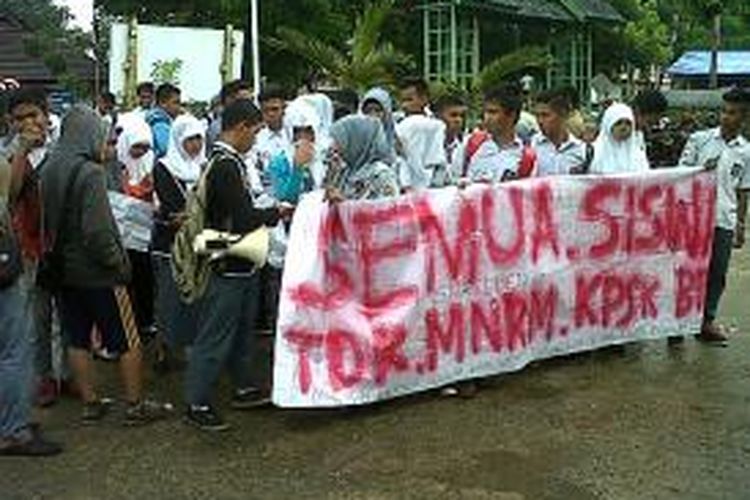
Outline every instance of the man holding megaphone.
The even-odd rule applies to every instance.
[[[273,227],[282,219],[291,217],[293,206],[284,204],[268,209],[259,209],[255,207],[243,155],[249,151],[262,124],[262,114],[250,100],[238,100],[227,107],[222,116],[222,133],[214,146],[206,173],[205,230],[194,240],[194,250],[198,253],[209,255],[212,261],[210,278],[204,294],[197,303],[198,330],[190,356],[186,376],[187,422],[203,430],[218,431],[229,428],[214,407],[214,390],[222,370],[226,366],[234,390],[231,405],[235,410],[251,408],[268,402],[268,395],[252,377],[250,367],[256,347],[253,328],[258,307],[260,286],[258,269],[264,265],[268,251],[268,227]]]

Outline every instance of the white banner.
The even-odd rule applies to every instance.
[[[125,248],[141,252],[148,252],[151,239],[153,224],[154,209],[151,204],[115,191],[108,191],[109,202]]]
[[[468,379],[518,370],[535,360],[629,342],[695,332],[701,320],[715,216],[715,177],[709,173],[677,169],[634,176],[594,177],[557,177],[510,182],[501,185],[435,190],[390,200],[326,204],[317,192],[303,200],[295,214],[286,260],[275,354],[273,402],[281,407],[320,407],[364,404]]]
[[[181,90],[182,101],[195,101],[210,102],[223,83],[221,69],[223,58],[225,32],[221,30],[191,27],[172,27],[149,25],[139,25],[137,32],[137,82],[153,80],[152,73],[159,63],[180,61],[176,84]],[[124,67],[128,59],[128,25],[124,23],[112,23],[110,31],[109,76],[109,90],[117,94],[122,94],[125,89]],[[244,52],[244,32],[235,29],[232,49],[233,53],[231,73],[231,79],[240,78]]]

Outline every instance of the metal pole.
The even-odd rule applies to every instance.
[[[473,16],[473,29],[472,52],[472,76],[475,77],[479,73],[480,69],[481,52],[480,43],[480,24],[476,12]]]
[[[721,35],[722,21],[721,12],[719,12],[714,14],[713,20],[712,41],[709,77],[709,88],[713,89],[717,89],[719,85],[718,70],[718,58],[721,45]]]
[[[458,30],[456,6],[456,2],[451,2],[450,11],[450,78],[452,82],[457,82],[458,64]]]
[[[593,78],[594,57],[593,44],[593,31],[590,26],[587,31],[587,64],[586,81],[583,89],[581,89],[581,96],[584,102],[588,103],[590,100],[591,91],[590,93],[591,82]]]
[[[254,93],[256,105],[258,101],[261,89],[261,76],[260,61],[259,36],[258,0],[251,0],[251,32],[253,77]]]
[[[138,84],[138,22],[137,17],[133,14],[128,23],[126,49],[126,60],[123,66],[124,76],[124,87],[125,105],[128,110],[136,105],[136,88]]]
[[[423,41],[424,73],[425,79],[430,80],[432,70],[430,56],[430,11],[431,7],[429,5],[425,5],[423,12]]]

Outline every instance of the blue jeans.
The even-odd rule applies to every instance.
[[[202,406],[211,404],[213,400],[213,392],[222,370],[226,366],[234,389],[257,387],[251,371],[251,360],[256,358],[257,341],[254,330],[258,308],[260,284],[258,273],[248,277],[222,277],[215,274],[211,276],[206,292],[196,305],[198,317],[198,331],[193,343],[185,378],[185,392],[186,402],[190,405]]]
[[[27,289],[20,281],[8,288],[0,290],[0,439],[12,439],[22,437],[30,421],[33,372],[30,341],[32,324],[32,308]]]

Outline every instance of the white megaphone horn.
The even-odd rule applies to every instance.
[[[269,252],[270,242],[270,232],[264,225],[262,227],[245,236],[238,242],[230,246],[227,251],[227,254],[236,257],[251,261],[259,268],[266,264]]]
[[[270,245],[270,231],[264,226],[244,236],[207,229],[197,235],[193,244],[194,251],[199,254],[210,255],[211,259],[216,259],[230,256],[250,261],[260,268],[266,264]]]

